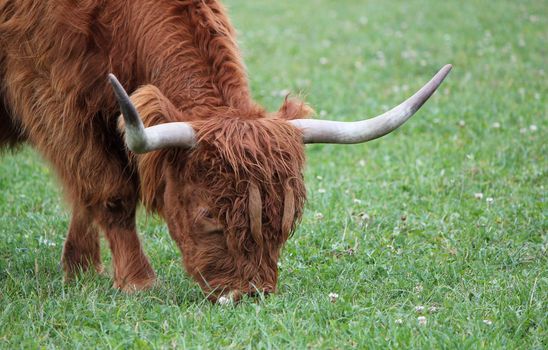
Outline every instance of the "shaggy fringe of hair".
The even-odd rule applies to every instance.
[[[201,169],[186,175],[198,183],[203,182],[215,198],[216,207],[221,208],[218,215],[227,225],[228,232],[245,232],[248,225],[248,219],[243,213],[247,213],[247,200],[250,184],[255,183],[261,191],[264,217],[273,220],[262,223],[271,228],[270,232],[280,232],[282,214],[284,197],[286,180],[296,179],[291,183],[297,202],[297,217],[300,217],[305,195],[301,172],[304,165],[304,153],[300,138],[299,131],[287,124],[275,119],[262,118],[251,120],[227,119],[220,123],[213,121],[200,121],[198,136],[200,150],[194,152],[196,156],[188,159],[188,169]],[[287,237],[268,237],[269,241],[286,240]]]

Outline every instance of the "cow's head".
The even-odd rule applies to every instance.
[[[452,68],[448,64],[434,78],[410,98],[392,110],[372,119],[350,123],[304,119],[310,111],[306,105],[296,101],[287,100],[279,112],[267,115],[256,109],[244,115],[240,110],[224,109],[211,109],[217,116],[190,122],[174,122],[182,118],[171,116],[156,117],[158,121],[145,128],[137,110],[147,118],[160,110],[167,114],[182,113],[167,101],[161,102],[162,106],[150,99],[133,95],[131,100],[114,76],[109,76],[123,113],[126,144],[131,151],[140,154],[156,151],[165,152],[159,163],[145,162],[139,166],[155,167],[156,176],[163,179],[161,183],[163,197],[154,199],[161,202],[161,214],[166,219],[170,233],[182,252],[186,269],[200,284],[212,301],[225,294],[237,299],[243,294],[269,293],[275,291],[277,280],[277,264],[281,248],[290,235],[302,213],[306,193],[303,179],[304,143],[360,143],[380,137],[397,128],[416,112],[433,93]]]

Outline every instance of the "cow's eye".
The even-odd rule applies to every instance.
[[[211,231],[209,231],[209,234],[213,235],[217,235],[221,236],[224,235],[224,230],[221,228],[217,229],[215,229]]]
[[[213,214],[208,208],[203,207],[199,209],[199,210],[196,217],[198,219],[215,220],[216,218]]]
[[[204,220],[202,226],[204,231],[210,234],[215,235],[222,235],[224,234],[224,230],[222,225],[215,220],[213,219],[208,219]]]
[[[207,208],[200,208],[195,218],[195,224],[198,231],[211,234],[223,234],[224,230],[223,226],[218,220],[216,216]]]

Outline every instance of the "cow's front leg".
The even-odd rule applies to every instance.
[[[114,280],[114,287],[130,292],[147,289],[153,286],[156,278],[155,274],[147,258],[142,249],[138,235],[135,226],[135,217],[136,199],[131,199],[113,198],[108,201],[100,208],[96,208],[95,212],[96,222],[103,229],[108,240],[112,256]]]
[[[92,267],[100,274],[103,270],[103,266],[101,262],[99,233],[97,229],[94,225],[90,213],[79,205],[74,205],[73,208],[71,221],[67,237],[65,241],[61,260],[65,273],[66,279],[71,279],[74,275],[80,271],[87,271]]]

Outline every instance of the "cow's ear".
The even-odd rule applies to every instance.
[[[309,105],[297,98],[287,96],[282,106],[278,111],[280,118],[287,120],[298,119],[304,119],[309,117],[314,114],[314,111]]]
[[[172,103],[156,86],[150,85],[144,85],[132,93],[130,97],[142,120],[145,127],[172,122],[185,121],[184,117],[182,114]],[[123,118],[119,118],[118,123],[120,130],[124,130],[124,122]]]

